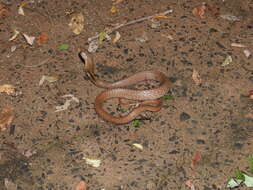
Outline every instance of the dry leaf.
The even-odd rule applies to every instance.
[[[16,50],[17,46],[13,45],[12,47],[11,45],[11,52],[14,52]]]
[[[13,36],[8,40],[10,41],[14,40],[18,35],[20,32],[18,30],[14,29],[14,33]]]
[[[90,165],[94,167],[99,167],[101,163],[101,160],[99,160],[91,158],[84,158],[86,157],[82,158],[85,159],[86,163],[86,164]]]
[[[232,64],[232,57],[231,56],[227,56],[225,60],[224,61],[221,66],[226,66],[230,64],[231,62]]]
[[[40,80],[39,82],[39,86],[41,86],[44,82],[45,80],[51,83],[54,82],[55,82],[60,79],[59,78],[57,75],[50,75],[46,76],[48,75],[43,75]]]
[[[10,13],[9,9],[4,5],[5,4],[0,3],[0,18],[4,18],[8,16]]]
[[[23,34],[23,35],[29,45],[33,45],[35,38],[34,36],[30,36],[24,33]]]
[[[116,43],[121,37],[120,33],[117,31],[116,32],[114,40],[113,38],[113,43]]]
[[[205,17],[204,16],[206,8],[207,8],[206,5],[201,5],[203,6],[195,7],[192,11],[193,15],[196,15],[194,16],[201,18],[199,19],[204,19]]]
[[[94,40],[90,42],[88,48],[88,52],[92,53],[96,52],[97,48],[98,50],[99,44],[98,40]]]
[[[110,10],[110,12],[114,14],[115,13],[118,11],[116,7],[114,6],[112,6]]]
[[[195,83],[195,84],[200,85],[202,82],[201,78],[198,72],[194,69],[192,74],[192,78]]]
[[[24,9],[23,11],[23,6],[20,6],[18,9],[18,14],[25,16]]]
[[[87,189],[87,185],[84,181],[80,181],[78,185],[76,186],[76,190],[86,190]]]
[[[142,145],[137,143],[133,143],[133,146],[141,150],[143,150],[143,146]]]
[[[170,40],[171,40],[175,39],[171,36],[173,35],[168,34],[161,34],[161,36],[166,38]]]
[[[14,110],[12,106],[8,105],[3,108],[1,113],[0,114],[0,131],[4,131],[5,130],[9,127],[12,122],[14,118],[14,112],[13,112]]]
[[[247,47],[245,45],[238,43],[231,43],[232,48],[233,47],[237,47],[242,48]]]
[[[243,51],[245,56],[248,58],[251,56],[251,52],[247,49]]]
[[[220,15],[220,17],[226,20],[233,21],[239,21],[241,20],[237,17],[233,15]]]
[[[198,151],[197,151],[194,156],[192,160],[191,166],[194,167],[201,159],[201,153]]]
[[[0,93],[4,93],[3,92],[8,94],[9,95],[14,94],[15,90],[15,87],[13,85],[5,84],[3,85],[1,85],[0,88]]]
[[[74,34],[78,35],[83,31],[84,27],[84,17],[82,13],[75,13],[71,15],[71,19],[69,25],[70,28]]]
[[[38,40],[37,39],[37,44],[40,45],[41,45],[46,41],[48,40],[48,34],[44,32],[42,33],[41,33]]]
[[[156,15],[152,18],[158,19],[165,18],[165,19],[170,18],[168,16],[164,14],[159,14],[161,15]]]
[[[54,112],[58,112],[63,111],[67,109],[69,108],[67,107],[69,107],[71,102],[74,101],[78,103],[79,103],[79,102],[78,98],[74,97],[74,95],[70,94],[68,94],[61,97],[66,98],[71,98],[67,100],[66,101],[64,104],[65,105],[57,106],[56,107],[56,111]]]

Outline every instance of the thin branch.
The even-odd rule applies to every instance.
[[[173,12],[171,11],[173,10],[168,10],[164,12],[163,12],[153,15],[145,17],[140,18],[126,23],[118,25],[119,26],[114,27],[107,32],[107,34],[110,34],[116,30],[117,30],[122,27],[131,25],[137,23],[143,22],[144,21],[155,17],[161,15],[165,15]],[[88,42],[90,42],[100,37],[99,36],[99,35],[99,34],[92,37],[88,38]]]
[[[47,63],[50,59],[51,58],[48,58],[44,60],[40,63],[36,65],[29,65],[31,66],[27,65],[28,66],[24,65],[23,66],[23,67],[30,68],[38,67]]]

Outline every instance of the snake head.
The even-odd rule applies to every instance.
[[[93,59],[88,56],[85,52],[80,52],[79,55],[81,59],[84,63],[84,70],[86,74],[90,79],[94,84],[96,80],[96,77],[94,73],[94,64]]]

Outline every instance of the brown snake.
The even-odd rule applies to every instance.
[[[156,71],[145,71],[137,73],[127,78],[113,83],[109,83],[101,80],[94,74],[95,65],[92,58],[88,57],[86,53],[82,52],[81,51],[80,55],[84,62],[84,69],[87,76],[88,76],[92,83],[99,87],[107,89],[99,94],[96,98],[95,103],[95,109],[98,115],[105,120],[117,124],[122,124],[127,123],[135,119],[141,112],[146,111],[159,111],[162,106],[162,102],[158,99],[166,94],[170,87],[171,87],[171,83],[166,76],[162,72]],[[110,114],[103,109],[103,103],[107,100],[113,98],[120,98],[139,101],[138,106],[131,111],[128,115],[121,117],[116,117]],[[137,83],[143,81],[147,80],[152,80],[159,81],[161,85],[156,88],[145,90],[130,89],[126,87]],[[144,105],[147,103],[151,103],[156,105]]]

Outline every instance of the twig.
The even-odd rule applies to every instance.
[[[142,22],[149,19],[153,18],[159,15],[165,15],[173,12],[171,11],[173,10],[168,10],[164,12],[163,12],[153,15],[145,17],[140,18],[129,22],[122,24],[117,25],[119,26],[114,27],[107,32],[107,34],[110,34],[114,31],[124,26],[128,26],[133,24]],[[99,38],[99,34],[97,35],[96,35],[92,37],[88,38],[88,42],[90,42],[94,40],[95,39]]]
[[[38,67],[45,64],[46,63],[51,59],[49,58],[48,58],[44,60],[40,63],[36,65],[27,66],[23,65],[23,67],[30,68]]]

